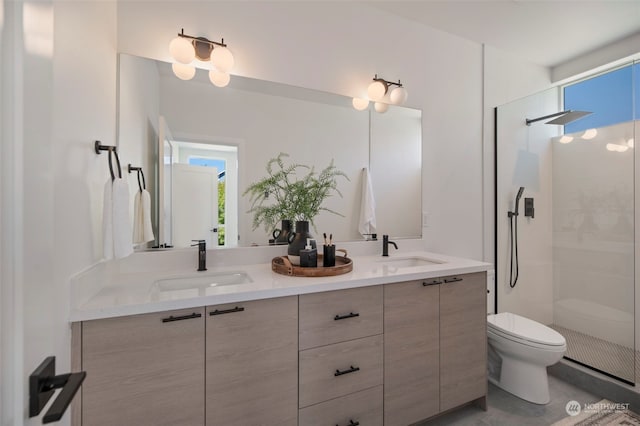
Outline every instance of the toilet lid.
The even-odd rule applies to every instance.
[[[566,344],[565,338],[561,334],[546,326],[530,319],[512,313],[504,312],[496,315],[489,315],[487,318],[489,328],[502,334],[508,336],[518,339],[551,346],[561,346]]]

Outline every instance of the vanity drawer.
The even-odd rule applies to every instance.
[[[300,350],[326,345],[379,334],[383,333],[383,290],[382,286],[367,287],[303,295],[299,296],[299,316],[300,320],[299,337],[299,346]]]
[[[377,386],[372,388],[361,391],[342,397],[301,409],[299,412],[299,426],[322,426],[331,425],[346,426],[357,424],[364,426],[383,426],[383,386]]]
[[[299,352],[299,408],[305,407],[379,385],[383,384],[383,335],[379,335],[307,350]]]

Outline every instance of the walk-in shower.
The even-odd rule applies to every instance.
[[[554,88],[499,106],[496,110],[495,164],[496,312],[512,312],[549,326],[562,334],[567,342],[566,358],[628,384],[636,384],[637,333],[635,310],[636,301],[635,280],[635,213],[634,141],[640,125],[637,117],[628,116],[618,122],[602,123],[603,117],[613,108],[607,105],[606,112],[591,105],[568,105],[564,88]],[[521,215],[515,233],[513,227],[523,186],[528,197],[536,198],[535,219]],[[513,247],[516,234],[518,246]]]

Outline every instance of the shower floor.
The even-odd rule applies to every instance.
[[[567,351],[565,356],[572,359],[622,379],[635,383],[635,363],[640,361],[640,351],[634,351],[631,349],[614,343],[563,327],[553,324],[549,326],[564,336],[567,342]]]

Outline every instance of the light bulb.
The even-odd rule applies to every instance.
[[[391,91],[390,96],[391,103],[395,105],[402,105],[407,100],[408,94],[405,88],[403,87],[396,87]]]
[[[226,73],[230,71],[234,64],[234,58],[230,50],[225,47],[221,46],[215,46],[211,54],[211,62],[215,68],[219,71]]]
[[[594,128],[593,128],[585,131],[581,137],[582,137],[582,139],[588,140],[592,139],[596,137],[598,133],[596,129]]]
[[[178,36],[170,42],[169,50],[172,57],[178,62],[182,64],[188,64],[192,62],[195,58],[195,50],[191,42],[187,38]]]
[[[230,81],[230,74],[216,70],[211,70],[209,73],[209,78],[212,84],[213,84],[218,87],[224,87],[228,85]]]
[[[359,111],[362,111],[368,108],[369,102],[367,99],[360,98],[356,98],[354,97],[352,101],[352,104],[355,109]]]
[[[196,71],[195,67],[179,63],[172,63],[172,69],[175,75],[182,80],[191,80],[194,76]]]
[[[383,82],[379,81],[373,81],[368,87],[367,91],[370,99],[375,101],[379,101],[383,99],[385,94],[387,90],[387,86]]]
[[[375,110],[379,113],[384,113],[388,110],[389,106],[388,104],[380,102],[375,102],[374,106]]]
[[[571,142],[572,140],[573,142],[573,138],[572,136],[564,135],[559,139],[560,144],[561,143],[566,144]]]

